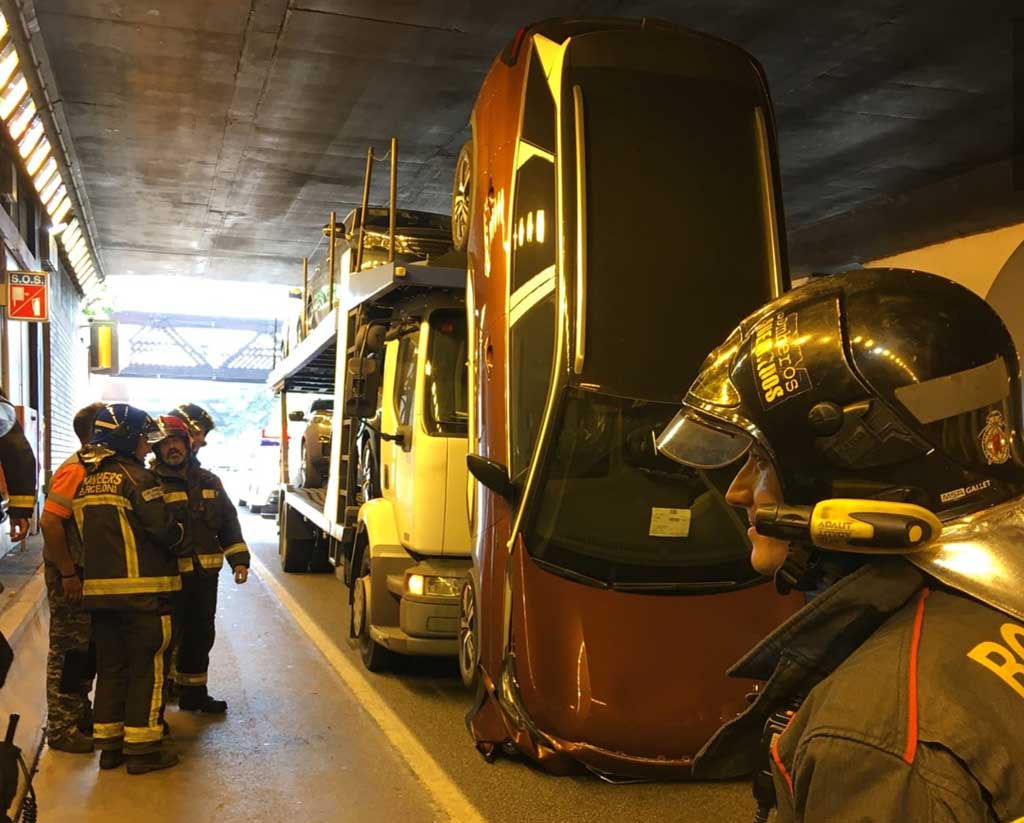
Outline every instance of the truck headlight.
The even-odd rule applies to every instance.
[[[417,596],[456,597],[460,596],[462,579],[457,577],[427,576],[416,574],[406,575],[406,590],[410,595]]]

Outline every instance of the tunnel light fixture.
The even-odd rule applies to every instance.
[[[62,180],[59,174],[54,174],[43,188],[36,188],[39,191],[40,197],[44,204],[49,202],[51,198],[62,184]]]
[[[52,219],[59,225],[65,225],[60,222],[69,212],[72,206],[70,197],[66,196],[59,204],[52,215]]]
[[[45,208],[48,214],[52,217],[56,209],[56,208],[67,193],[66,187],[62,181],[58,188],[54,191],[50,197],[44,198]]]
[[[28,157],[37,146],[39,142],[44,136],[44,126],[41,118],[37,116],[30,126],[28,130],[18,143],[18,149],[20,156],[24,159]]]
[[[15,45],[12,40],[0,52],[0,93],[6,88],[19,64],[19,59]]]
[[[30,97],[28,100],[22,103],[14,114],[9,125],[8,129],[11,139],[17,141],[22,135],[32,122],[37,113],[36,105]]]
[[[33,179],[33,184],[37,191],[43,190],[51,183],[53,179],[60,179],[57,166],[55,159],[51,157],[39,172]]]
[[[0,38],[5,37],[9,29],[5,16],[0,12]]]
[[[68,229],[68,224],[56,220],[52,223],[51,223],[47,230],[50,236],[57,237]]]
[[[12,113],[28,92],[28,86],[27,81],[23,74],[19,71],[12,80],[8,88],[5,90],[3,98],[0,102],[0,119],[7,121]]]
[[[61,236],[60,241],[66,252],[73,244],[74,244],[81,235],[80,229],[74,221],[69,227]]]
[[[34,176],[39,169],[50,154],[51,147],[48,138],[44,138],[26,162],[26,170],[28,174]]]
[[[88,252],[87,249],[83,248],[73,256],[68,259],[73,269],[77,270]]]
[[[86,249],[85,237],[79,237],[75,243],[66,249],[69,259],[74,259],[82,251]]]

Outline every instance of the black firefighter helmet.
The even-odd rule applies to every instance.
[[[976,294],[945,278],[908,270],[878,269],[837,273],[790,292],[751,314],[705,361],[684,400],[684,409],[659,437],[658,448],[669,457],[698,468],[722,467],[739,460],[756,441],[773,460],[787,505],[812,505],[829,498],[866,498],[916,504],[935,512],[943,521],[991,506],[1024,493],[1020,367],[1013,340],[996,312]]]
[[[207,434],[216,427],[211,415],[202,407],[194,403],[183,403],[169,412],[167,416],[175,417],[185,422],[189,429],[198,434]]]

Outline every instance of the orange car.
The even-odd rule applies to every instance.
[[[453,236],[469,256],[470,386],[470,508],[475,564],[463,590],[459,656],[463,679],[479,687],[467,724],[483,754],[519,751],[555,773],[584,767],[609,778],[689,777],[691,758],[720,723],[738,713],[754,683],[727,679],[726,668],[800,604],[780,597],[750,567],[745,521],[722,497],[732,473],[697,474],[656,455],[652,438],[670,421],[704,354],[748,312],[788,287],[774,123],[763,71],[749,55],[733,45],[662,22],[615,20],[551,20],[524,28],[493,63],[472,112],[472,136],[458,159],[453,196]]]

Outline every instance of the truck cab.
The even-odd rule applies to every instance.
[[[351,636],[356,640],[365,664],[373,671],[385,666],[391,653],[440,655],[455,654],[459,623],[460,584],[469,568],[470,538],[465,504],[468,409],[465,304],[447,295],[427,298],[396,309],[394,317],[377,334],[367,333],[366,338],[384,338],[383,351],[362,353],[364,359],[383,359],[379,382],[372,378],[350,394],[376,395],[378,406],[372,419],[364,418],[359,444],[360,487],[365,498],[359,509],[351,566]]]

